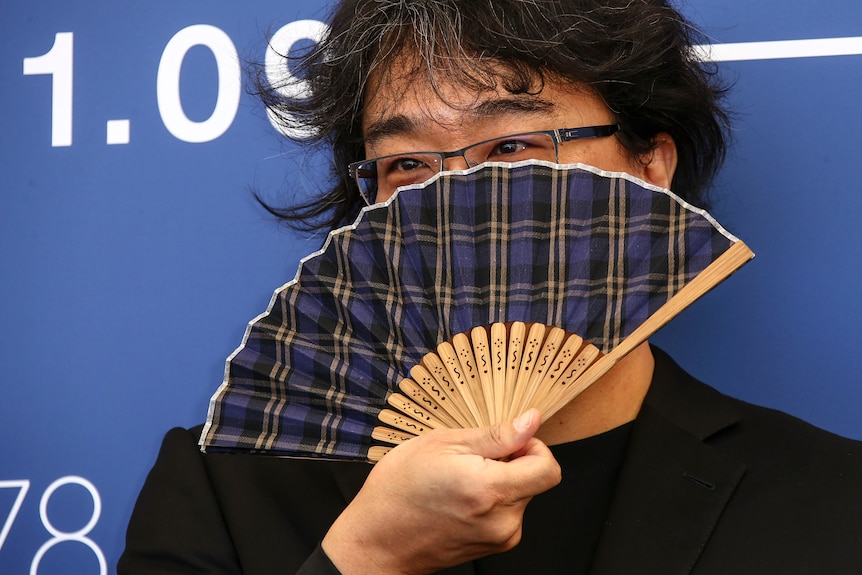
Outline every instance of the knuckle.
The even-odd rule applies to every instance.
[[[500,498],[492,491],[484,489],[472,490],[466,493],[464,502],[465,508],[470,510],[470,514],[476,517],[482,517],[493,513],[500,503]]]
[[[560,465],[554,460],[554,465],[548,475],[552,487],[559,484],[562,480],[562,471]]]
[[[489,534],[491,542],[500,552],[512,549],[520,542],[522,534],[522,522],[520,516],[499,520],[494,522],[494,528],[493,533]]]
[[[494,444],[503,444],[504,439],[501,425],[495,425],[488,427],[488,434],[490,441]]]

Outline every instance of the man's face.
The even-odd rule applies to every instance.
[[[371,80],[363,116],[363,129],[366,157],[370,158],[416,151],[452,151],[483,140],[514,134],[542,130],[612,124],[617,121],[605,104],[590,91],[548,78],[539,92],[512,94],[500,88],[477,93],[441,75],[436,80],[436,92],[427,76],[418,74],[400,76],[393,74],[384,82]],[[559,163],[582,162],[607,171],[622,171],[663,187],[668,187],[674,164],[669,165],[670,173],[661,175],[631,156],[620,144],[615,136],[566,142],[559,145]],[[462,157],[448,158],[445,169],[463,169],[467,167]],[[380,190],[376,201],[384,201],[392,194],[393,190]]]

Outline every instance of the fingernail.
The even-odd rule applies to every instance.
[[[513,420],[513,425],[517,431],[523,431],[529,428],[531,424],[533,416],[533,411],[531,410],[519,416]]]

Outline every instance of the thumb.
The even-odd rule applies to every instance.
[[[539,411],[534,408],[527,411],[513,420],[478,429],[466,439],[467,446],[475,453],[489,459],[499,459],[507,457],[522,449],[537,431],[541,423],[541,417]]]

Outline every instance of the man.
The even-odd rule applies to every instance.
[[[790,417],[724,397],[688,376],[664,354],[645,343],[627,356],[613,370],[541,426],[535,410],[494,428],[432,432],[394,449],[376,466],[197,453],[197,431],[172,430],[143,490],[131,523],[119,573],[340,573],[344,574],[505,573],[855,573],[862,567],[862,449],[859,444],[827,434]],[[271,90],[266,103],[287,122],[298,122],[332,144],[334,184],[325,196],[303,206],[273,211],[290,221],[332,226],[351,218],[365,201],[384,201],[400,183],[423,180],[426,172],[467,167],[468,153],[452,154],[436,166],[416,151],[460,151],[478,142],[501,138],[490,160],[524,152],[521,134],[572,127],[619,126],[617,130],[557,144],[558,163],[584,162],[608,171],[625,171],[697,203],[723,158],[725,115],[719,104],[722,91],[690,53],[691,26],[660,0],[512,0],[491,2],[354,0],[342,2],[333,15],[329,37],[301,63],[313,89],[308,101],[283,101]],[[346,166],[363,160],[361,173]]]

